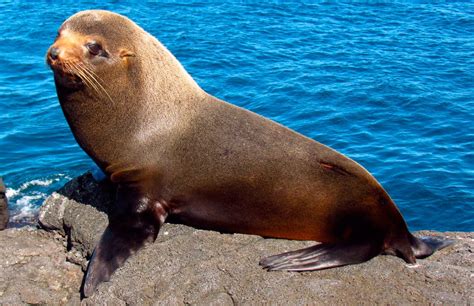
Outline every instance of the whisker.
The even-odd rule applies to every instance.
[[[79,63],[80,68],[82,68],[82,71],[86,74],[93,80],[95,81],[95,82],[102,90],[107,96],[112,103],[113,103],[113,101],[106,89],[103,86],[100,81],[102,81],[102,79],[86,65],[82,64],[84,63]]]
[[[76,71],[88,85],[94,89],[99,95],[102,93],[100,84],[97,84],[97,81],[89,76],[79,64],[78,62],[72,62],[71,65],[73,65]],[[106,95],[109,97],[110,100],[110,96]]]
[[[93,82],[82,70],[82,69],[75,64],[77,63],[71,63],[71,67],[72,65],[77,74],[89,85],[99,93],[98,89]]]
[[[75,62],[66,62],[67,66],[77,75],[83,80],[85,84],[93,89],[99,94],[100,94],[100,91],[91,79],[86,75],[84,73],[76,64]]]

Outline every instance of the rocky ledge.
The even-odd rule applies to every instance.
[[[279,272],[267,272],[259,267],[258,261],[262,257],[310,245],[314,242],[301,242],[198,230],[181,225],[166,224],[162,229],[156,242],[148,246],[130,258],[122,268],[117,271],[109,282],[101,284],[93,296],[81,302],[79,296],[80,283],[89,257],[107,222],[107,214],[113,199],[113,188],[105,182],[97,183],[89,173],[71,181],[48,198],[41,209],[39,217],[39,228],[8,229],[0,233],[0,304],[123,304],[199,304],[203,305],[260,304],[374,304],[406,304],[411,303],[474,304],[474,234],[457,232],[441,233],[424,231],[419,234],[448,236],[457,240],[456,244],[424,260],[419,260],[417,266],[409,266],[399,259],[391,256],[379,256],[364,264],[314,272],[297,273]]]

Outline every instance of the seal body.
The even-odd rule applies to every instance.
[[[89,265],[83,289],[84,296],[90,295],[99,283],[108,280],[113,272],[132,254],[156,238],[160,227],[166,219],[199,228],[291,239],[314,240],[322,243],[312,247],[263,259],[260,264],[270,270],[306,271],[364,262],[379,254],[394,254],[413,264],[417,258],[425,257],[451,242],[441,239],[420,239],[411,235],[398,209],[379,183],[360,165],[330,148],[263,117],[220,100],[206,93],[198,86],[175,58],[160,42],[124,16],[105,11],[83,11],[69,18],[61,27],[57,38],[47,53],[47,60],[54,72],[56,87],[62,109],[78,143],[117,186],[116,209],[109,217],[109,224],[95,250]]]

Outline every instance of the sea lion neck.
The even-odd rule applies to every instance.
[[[170,51],[159,41],[147,32],[143,31],[140,44],[137,44],[138,49],[136,58],[131,58],[131,63],[133,66],[133,61],[137,60],[140,67],[140,73],[136,74],[141,77],[140,83],[144,87],[156,89],[144,92],[149,96],[147,100],[151,105],[162,104],[162,106],[176,103],[180,104],[184,101],[193,100],[196,98],[201,99],[205,96],[205,93],[194,80]]]

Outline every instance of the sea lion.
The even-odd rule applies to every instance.
[[[398,209],[380,184],[359,164],[328,147],[263,117],[215,98],[201,89],[170,52],[156,39],[126,17],[107,11],[81,11],[65,21],[47,55],[47,61],[53,71],[59,102],[77,142],[117,187],[115,210],[109,217],[109,224],[95,249],[86,274],[83,289],[84,296],[90,296],[98,284],[109,279],[111,275],[132,254],[156,238],[161,225],[168,220],[204,229],[319,242],[316,246],[263,259],[260,264],[268,270],[304,271],[322,269],[364,262],[380,254],[393,254],[411,264],[452,242],[441,238],[416,238],[409,231]]]
[[[6,196],[6,188],[3,182],[3,180],[0,176],[0,230],[2,230],[6,228],[8,224],[9,218],[8,204],[8,200]]]

